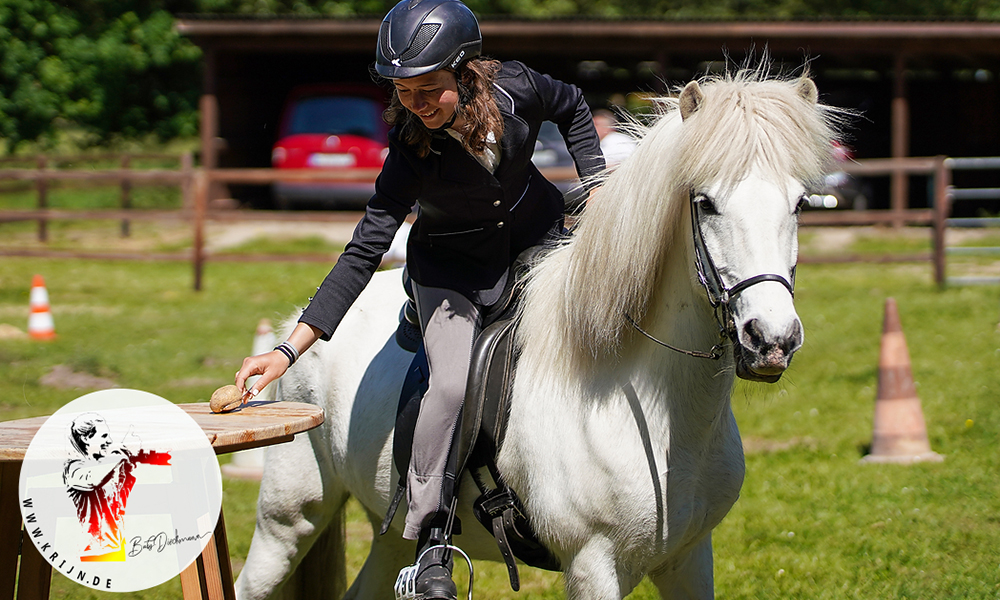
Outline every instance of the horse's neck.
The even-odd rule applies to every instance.
[[[631,337],[629,381],[636,390],[638,399],[648,415],[662,413],[673,427],[682,421],[693,427],[710,429],[728,404],[728,393],[732,383],[732,366],[727,362],[690,356],[661,346],[636,332]],[[720,342],[719,328],[704,292],[696,282],[693,271],[693,250],[688,240],[676,245],[676,251],[665,263],[657,292],[651,298],[644,329],[659,340],[678,348],[690,351],[707,352]]]
[[[526,418],[536,423],[562,418],[607,419],[606,407],[618,407],[631,420],[630,414],[641,412],[653,436],[660,432],[665,436],[669,426],[690,423],[689,433],[696,434],[691,428],[710,430],[728,405],[728,391],[732,383],[732,367],[718,361],[687,356],[662,347],[633,330],[625,333],[618,356],[594,362],[586,369],[562,371],[552,369],[552,358],[559,348],[523,347],[512,410],[547,418]],[[702,291],[693,283],[693,250],[688,242],[676,244],[676,251],[665,261],[656,293],[652,294],[642,325],[650,334],[672,345],[692,350],[709,351],[719,340],[718,327]]]

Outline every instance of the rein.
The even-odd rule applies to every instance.
[[[698,358],[702,358],[716,360],[722,357],[724,353],[724,348],[721,342],[713,346],[709,352],[682,349],[663,342],[650,334],[640,327],[629,314],[625,313],[625,317],[636,330],[650,340],[659,345],[679,353]],[[725,340],[720,327],[720,340]]]
[[[692,190],[689,195],[692,230],[698,278],[705,290],[710,304],[715,310],[716,321],[719,326],[720,343],[714,345],[708,352],[682,349],[661,341],[641,328],[629,313],[624,315],[631,325],[641,334],[658,345],[679,353],[698,358],[717,360],[724,355],[723,343],[727,336],[733,343],[737,343],[737,334],[731,305],[742,292],[754,285],[768,281],[781,283],[794,298],[795,266],[791,271],[791,281],[778,274],[759,274],[740,281],[731,287],[727,287],[705,244],[700,225],[703,210],[697,194]]]

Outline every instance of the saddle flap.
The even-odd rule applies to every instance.
[[[458,446],[460,471],[467,463],[472,452],[476,451],[491,459],[495,456],[505,433],[511,386],[516,359],[514,332],[516,328],[516,318],[495,322],[482,331],[474,346],[462,415],[461,433]],[[481,451],[477,448],[480,432],[484,435],[481,444]]]

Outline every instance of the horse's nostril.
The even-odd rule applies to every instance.
[[[747,321],[743,328],[748,342],[750,343],[750,347],[759,348],[763,345],[764,341],[762,333],[760,329],[758,320],[755,318]]]
[[[793,322],[790,333],[786,338],[782,348],[786,354],[790,354],[801,345],[803,337],[801,323],[797,319]]]

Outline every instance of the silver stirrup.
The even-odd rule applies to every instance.
[[[428,551],[436,549],[448,549],[457,552],[466,560],[469,570],[469,583],[467,600],[472,600],[473,596],[473,565],[469,556],[462,550],[456,546],[448,544],[444,544],[430,547],[424,550],[417,559],[414,564],[403,568],[399,573],[394,588],[395,600],[419,600],[416,595],[415,587],[419,566],[420,560]]]

